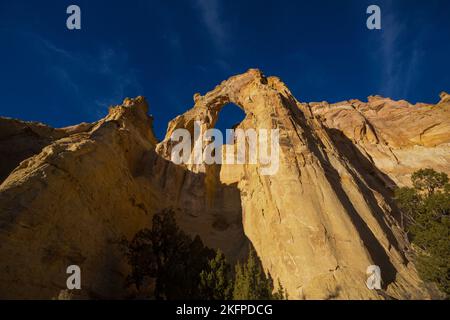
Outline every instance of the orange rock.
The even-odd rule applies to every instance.
[[[153,214],[162,208],[171,207],[176,211],[177,221],[187,233],[200,235],[207,246],[221,249],[232,262],[244,256],[250,239],[268,272],[285,287],[291,299],[383,299],[384,295],[368,289],[365,284],[367,267],[374,264],[381,267],[384,289],[391,296],[399,299],[430,298],[431,294],[421,282],[408,256],[409,244],[396,219],[397,215],[390,201],[390,187],[397,183],[401,184],[414,169],[425,165],[448,170],[449,104],[445,101],[435,105],[413,105],[379,97],[370,98],[368,103],[352,100],[337,104],[298,102],[279,78],[263,76],[259,70],[252,69],[245,73],[232,77],[204,95],[194,97],[195,106],[170,122],[165,139],[158,144],[152,132],[152,118],[148,116],[148,106],[144,98],[126,99],[123,104],[112,108],[106,117],[92,124],[62,129],[43,128],[37,139],[24,134],[22,141],[15,135],[3,134],[0,147],[6,150],[19,140],[25,146],[40,141],[33,149],[7,161],[8,155],[1,153],[3,174],[7,177],[0,186],[0,298],[57,298],[65,288],[67,265],[78,264],[82,272],[82,290],[76,297],[89,298],[124,298],[128,293],[123,287],[125,277],[129,271],[118,243],[122,237],[130,238],[139,230],[149,225]],[[273,176],[261,176],[258,165],[175,165],[170,160],[172,132],[179,128],[193,129],[193,121],[200,121],[204,129],[214,127],[221,109],[230,102],[242,108],[247,115],[237,128],[280,129],[280,170]],[[26,123],[3,120],[0,133],[26,127]]]

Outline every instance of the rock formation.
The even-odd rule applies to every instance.
[[[310,103],[311,109],[327,127],[330,135],[341,151],[345,151],[350,157],[359,158],[362,162],[366,161],[379,170],[378,175],[389,185],[409,185],[411,173],[419,169],[428,167],[450,174],[450,155],[449,151],[450,139],[450,100],[449,95],[443,92],[439,103],[435,105],[419,103],[413,106],[406,101],[395,101],[377,96],[369,97],[368,102],[364,103],[358,100],[346,101],[334,104],[323,103]],[[362,157],[357,156],[360,152]]]
[[[354,100],[333,105],[298,102],[277,77],[265,77],[259,70],[252,70],[224,81],[208,94],[194,96],[194,107],[171,121],[165,139],[158,144],[154,137],[147,104],[143,98],[126,99],[123,104],[112,108],[106,117],[95,123],[60,129],[8,119],[0,119],[0,150],[17,150],[2,154],[1,174],[6,177],[0,187],[0,298],[53,298],[66,289],[66,267],[74,263],[81,267],[83,288],[78,295],[83,298],[122,298],[127,296],[123,280],[128,271],[118,242],[150,224],[152,215],[159,209],[170,207],[175,209],[180,226],[191,234],[199,234],[206,245],[222,249],[232,262],[243,256],[250,240],[261,259],[265,269],[286,288],[291,299],[382,299],[386,296],[366,288],[366,267],[376,264],[381,268],[384,290],[390,296],[401,299],[430,298],[430,293],[419,279],[409,256],[409,245],[396,220],[397,210],[390,200],[392,185],[405,183],[409,173],[426,165],[444,171],[449,171],[449,153],[450,124],[448,95],[443,94],[438,105],[413,105],[372,96],[367,103]],[[171,162],[173,143],[170,138],[175,129],[184,128],[192,133],[195,120],[205,129],[213,128],[223,107],[231,102],[242,108],[247,117],[237,127],[243,129],[279,129],[280,161],[278,173],[262,176],[259,164],[225,165],[177,165]]]
[[[0,118],[0,152],[2,155],[2,164],[0,168],[0,181],[3,181],[16,166],[22,161],[40,152],[46,146],[54,141],[62,138],[74,133],[78,130],[83,130],[91,124],[81,124],[77,126],[58,129],[54,129],[41,123],[25,122],[7,118]]]
[[[60,291],[66,288],[66,268],[74,263],[83,269],[83,296],[104,298],[115,297],[123,294],[123,255],[116,244],[122,236],[131,236],[143,227],[148,226],[152,210],[152,199],[139,184],[139,179],[135,178],[137,157],[145,150],[154,148],[155,140],[150,129],[151,122],[147,115],[147,105],[141,97],[131,103],[127,100],[122,107],[113,108],[106,118],[92,125],[62,130],[67,133],[52,142],[35,155],[22,161],[1,185],[0,190],[0,275],[0,296],[5,298],[48,298],[57,297]],[[38,139],[45,139],[44,134]]]

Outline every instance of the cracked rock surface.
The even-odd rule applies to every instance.
[[[450,124],[448,95],[441,93],[441,100],[437,105],[417,104],[371,96],[367,103],[355,100],[338,103],[299,103],[280,79],[264,76],[260,70],[252,69],[243,74],[232,77],[204,95],[195,94],[193,108],[169,122],[166,138],[160,142],[155,139],[147,102],[143,97],[128,99],[110,110],[106,117],[94,123],[56,129],[44,125],[0,118],[0,150],[12,150],[1,153],[0,222],[0,298],[54,298],[66,289],[66,267],[76,263],[82,270],[81,298],[125,298],[131,293],[124,288],[124,278],[129,271],[118,243],[123,237],[130,238],[139,230],[150,225],[153,214],[162,208],[172,208],[182,229],[192,235],[199,234],[207,246],[222,249],[232,263],[243,257],[250,241],[256,250],[266,270],[287,289],[290,299],[383,299],[386,295],[397,299],[430,298],[433,294],[420,280],[410,257],[410,246],[399,226],[397,210],[391,200],[393,186],[406,184],[411,173],[423,166],[450,172]],[[170,159],[173,143],[169,138],[176,128],[184,128],[192,132],[196,120],[204,130],[214,127],[221,109],[229,103],[235,103],[247,116],[237,127],[243,129],[278,129],[280,134],[280,168],[275,175],[261,175],[260,164],[224,165],[175,165]],[[383,281],[383,295],[365,287],[367,266],[380,265]]]

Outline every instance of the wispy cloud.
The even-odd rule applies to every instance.
[[[195,0],[195,6],[198,10],[201,16],[204,23],[208,30],[213,41],[217,47],[221,50],[227,50],[228,38],[227,27],[225,22],[222,18],[220,13],[221,5],[219,0]]]
[[[127,89],[131,88],[135,91],[142,92],[143,89],[137,76],[137,71],[127,66],[128,57],[124,54],[116,51],[111,48],[101,50],[99,58],[101,67],[100,71],[103,75],[112,80],[112,89],[111,96],[102,99],[96,100],[97,104],[98,105],[104,108],[114,104],[120,103],[122,99],[126,97],[127,93]],[[125,63],[125,67],[119,65]]]
[[[120,103],[127,95],[142,91],[142,87],[138,78],[137,71],[129,67],[128,56],[124,52],[116,50],[110,47],[98,49],[96,54],[90,54],[83,52],[71,52],[40,36],[35,34],[28,34],[27,36],[32,37],[36,44],[38,50],[52,62],[52,66],[49,70],[58,81],[58,83],[63,89],[71,91],[74,96],[83,106],[91,118],[97,118],[104,115],[109,106],[115,104]],[[96,92],[100,89],[93,90],[92,85],[96,81],[102,81],[103,92]]]
[[[51,52],[62,56],[67,59],[72,60],[77,60],[74,55],[69,52],[68,51],[58,47],[48,40],[36,34],[32,34],[32,38],[33,36],[42,46],[42,48],[47,50]]]
[[[77,95],[81,94],[80,93],[80,88],[78,84],[71,77],[67,70],[63,67],[55,65],[50,68],[51,73],[58,79],[60,83],[64,84],[71,92]]]
[[[415,79],[418,75],[418,67],[422,55],[420,50],[421,40],[421,36],[418,34],[413,42],[409,42],[402,38],[406,33],[408,25],[403,21],[401,16],[395,15],[392,3],[388,2],[385,6],[381,7],[383,13],[380,49],[382,68],[382,80],[381,91],[386,95],[396,97],[406,98],[410,91]]]

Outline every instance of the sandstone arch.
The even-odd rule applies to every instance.
[[[324,127],[313,114],[309,105],[299,103],[277,77],[266,77],[258,70],[252,69],[244,74],[232,77],[203,96],[196,95],[194,107],[169,123],[166,137],[157,147],[158,153],[169,160],[171,147],[170,134],[177,128],[190,128],[194,120],[200,121],[205,130],[213,127],[222,107],[228,103],[234,103],[243,109],[246,115],[239,128],[278,128],[280,132],[280,170],[273,176],[260,176],[257,166],[222,166],[216,178],[221,183],[230,184],[235,183],[240,191],[244,231],[258,252],[266,269],[285,286],[292,298],[316,298],[323,299],[337,295],[341,298],[380,298],[377,293],[365,288],[366,268],[374,263],[380,266],[384,275],[384,287],[392,296],[403,297],[416,294],[421,297],[416,271],[403,254],[408,245],[387,204],[378,198],[378,193],[361,178],[361,174],[340,152]],[[187,166],[190,171],[208,173],[208,166]]]
[[[266,270],[286,288],[291,299],[381,299],[387,297],[365,288],[366,268],[374,263],[380,265],[386,294],[399,299],[429,298],[430,294],[418,278],[414,266],[408,259],[408,244],[395,219],[388,198],[390,182],[399,183],[415,168],[431,163],[448,171],[449,103],[444,94],[437,105],[414,105],[379,97],[370,97],[367,103],[354,100],[333,105],[298,102],[277,77],[266,77],[259,71],[254,69],[224,81],[208,94],[194,96],[194,108],[170,121],[166,138],[158,144],[152,132],[152,118],[148,116],[148,106],[144,98],[126,99],[121,105],[111,108],[106,117],[94,123],[65,129],[47,139],[48,128],[43,131],[43,146],[9,159],[8,153],[1,153],[1,163],[7,164],[0,172],[7,176],[0,186],[0,298],[53,298],[65,287],[66,266],[77,263],[82,268],[82,298],[122,298],[127,295],[123,287],[127,267],[117,243],[123,237],[130,237],[149,224],[153,213],[168,206],[176,208],[182,228],[193,234],[199,234],[209,246],[222,247],[229,258],[236,259],[247,249],[247,237],[256,249]],[[170,161],[170,134],[177,128],[189,128],[197,118],[205,128],[212,128],[222,107],[231,102],[244,109],[246,116],[239,126],[243,128],[278,128],[280,132],[280,169],[274,176],[260,176],[258,165],[189,167],[176,165]],[[8,134],[29,125],[2,118],[2,125],[15,129],[2,136],[0,144],[7,149],[19,136]]]

